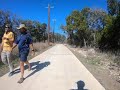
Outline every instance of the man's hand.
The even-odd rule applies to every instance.
[[[33,42],[31,45],[30,43],[30,47],[32,51],[32,55],[35,55],[35,51],[33,46]]]
[[[35,52],[36,51],[32,50],[32,56],[35,56]]]

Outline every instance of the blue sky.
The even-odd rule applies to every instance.
[[[48,13],[47,8],[44,7],[47,7],[48,3],[50,3],[52,7],[53,5],[54,7],[55,8],[51,9],[51,27],[53,27],[53,23],[52,19],[56,19],[56,27],[55,32],[60,32],[58,33],[64,34],[62,30],[60,29],[60,25],[63,24],[65,24],[65,18],[74,10],[80,10],[86,7],[89,7],[93,9],[99,8],[105,10],[106,12],[107,8],[107,3],[106,1],[108,0],[0,0],[0,9],[4,10],[8,10],[10,11],[14,14],[15,14],[19,16],[23,19],[28,19],[40,21],[41,23],[45,22],[45,23],[49,22],[47,21],[48,19],[48,15],[47,17]]]

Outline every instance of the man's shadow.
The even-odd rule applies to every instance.
[[[38,72],[49,65],[50,65],[50,62],[39,63],[40,61],[36,62],[31,64],[34,64],[31,66],[37,65],[33,68],[32,69],[33,72],[28,75],[25,79],[31,76],[37,72]]]
[[[89,89],[84,89],[85,85],[85,83],[84,82],[80,80],[80,81],[77,82],[77,88],[79,89],[70,89],[73,90],[87,90]]]
[[[31,76],[37,72],[41,70],[51,64],[50,63],[50,62],[39,63],[41,62],[39,61],[35,62],[30,63],[30,64],[32,68],[31,69],[33,72],[29,74],[26,78],[30,77]],[[20,69],[16,69],[15,71],[14,69],[14,74],[20,73]],[[24,70],[28,69],[28,67],[26,64],[24,68],[26,69]],[[34,68],[34,66],[35,66],[35,67]]]

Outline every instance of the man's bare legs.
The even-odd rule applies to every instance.
[[[21,77],[19,81],[18,82],[18,83],[22,83],[24,80],[24,62],[27,66],[28,65],[29,68],[28,69],[30,72],[31,68],[30,64],[27,60],[26,62],[20,61],[20,65]]]
[[[24,76],[24,62],[20,61],[20,65],[21,77],[22,79]]]
[[[32,70],[31,69],[31,66],[29,62],[28,63],[28,59],[25,63],[27,66],[28,64],[28,71]]]
[[[22,83],[24,80],[24,62],[20,61],[20,66],[21,76],[19,81],[18,82],[18,83]]]

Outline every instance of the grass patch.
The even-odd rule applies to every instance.
[[[118,56],[116,56],[115,60],[114,58],[114,63],[116,63],[119,67],[120,65],[120,57]]]
[[[99,65],[100,63],[100,59],[97,57],[87,57],[87,62],[93,65]]]

